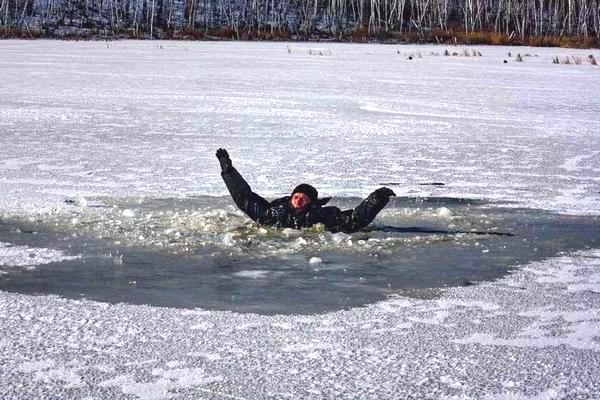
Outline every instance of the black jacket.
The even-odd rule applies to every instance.
[[[253,220],[260,224],[283,228],[287,227],[297,229],[309,227],[319,223],[324,225],[327,230],[333,232],[344,232],[348,233],[355,232],[367,226],[386,205],[389,200],[389,196],[379,196],[377,191],[372,193],[356,209],[343,211],[333,206],[324,206],[330,198],[319,199],[302,212],[297,212],[291,207],[289,195],[270,202],[253,192],[248,184],[235,168],[231,166],[221,173],[227,187],[236,205]]]

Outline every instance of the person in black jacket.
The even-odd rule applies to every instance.
[[[291,195],[270,202],[253,192],[248,184],[234,167],[226,149],[218,149],[216,154],[221,166],[221,175],[236,205],[253,220],[259,224],[274,226],[278,228],[292,228],[297,229],[309,227],[318,224],[323,224],[328,231],[350,233],[358,231],[366,227],[387,204],[391,196],[396,196],[390,188],[382,187],[371,193],[356,209],[343,211],[336,207],[324,205],[332,198],[325,198],[319,199],[317,190],[313,186],[306,184],[301,184],[294,189]]]

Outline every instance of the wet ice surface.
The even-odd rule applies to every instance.
[[[31,246],[60,248],[83,257],[33,269],[0,269],[6,276],[0,282],[0,290],[37,294],[56,294],[72,298],[184,308],[198,308],[269,314],[314,314],[366,305],[399,294],[415,297],[433,297],[437,288],[466,285],[500,277],[517,265],[577,250],[600,246],[600,222],[597,217],[577,217],[527,209],[507,208],[477,200],[442,198],[398,198],[393,200],[368,230],[354,234],[330,233],[318,228],[301,230],[261,228],[231,206],[223,208],[230,200],[226,198],[201,197],[184,199],[89,199],[87,208],[75,207],[70,216],[58,215],[28,223],[16,221],[0,230],[0,241],[9,240]],[[333,202],[344,209],[356,206],[361,200],[340,198]]]
[[[477,47],[484,57],[439,57],[448,46],[409,46],[294,44],[260,43],[0,41],[0,210],[4,220],[56,220],[78,234],[49,248],[42,235],[38,245],[25,243],[33,233],[5,234],[0,252],[5,278],[23,270],[30,278],[66,257],[85,257],[85,251],[67,247],[91,231],[79,209],[94,210],[94,204],[65,205],[64,198],[154,196],[162,199],[226,194],[213,150],[227,146],[236,165],[258,193],[273,197],[285,195],[302,180],[316,185],[324,196],[363,196],[384,183],[401,195],[508,201],[511,208],[553,210],[576,215],[574,232],[589,215],[600,215],[598,67],[587,65],[552,65],[552,56],[600,57],[597,50]],[[261,399],[354,398],[589,399],[600,393],[598,357],[600,269],[598,250],[581,250],[517,266],[509,275],[476,285],[445,289],[432,298],[394,298],[351,309],[315,315],[262,315],[201,309],[187,310],[0,292],[0,398],[228,398]],[[163,239],[175,234],[147,235],[145,224],[125,224],[123,229],[137,228],[137,237],[110,237],[118,248],[136,248],[150,239],[162,257],[193,257],[192,250],[161,245]],[[141,215],[132,204],[131,211],[99,223],[115,236],[124,233],[109,222]],[[245,282],[266,280],[264,272],[241,267],[236,276]],[[243,238],[218,236],[219,246],[243,247]],[[548,214],[529,211],[525,220],[559,222]],[[326,47],[330,56],[310,56],[309,47]],[[121,254],[102,251],[105,260],[117,265]],[[406,54],[418,51],[424,56],[408,62]],[[425,222],[407,213],[404,222]],[[513,61],[516,52],[525,55],[523,64]],[[270,243],[294,243],[275,236]],[[302,258],[306,269],[319,268]],[[499,243],[496,236],[480,243]]]

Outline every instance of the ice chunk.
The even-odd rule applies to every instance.
[[[235,276],[246,278],[257,279],[264,278],[268,276],[269,275],[269,271],[263,270],[243,270],[232,274]]]
[[[234,246],[236,242],[234,238],[234,234],[231,232],[227,232],[223,237],[222,241],[224,245],[229,246]]]
[[[331,236],[332,241],[336,244],[339,244],[350,239],[350,235],[340,232],[332,235]]]
[[[32,267],[38,265],[53,263],[76,259],[82,257],[79,255],[68,255],[61,251],[56,249],[33,247],[12,245],[9,243],[0,242],[0,267]]]
[[[134,217],[136,212],[131,209],[125,209],[124,211],[123,209],[122,215],[126,217]]]
[[[295,242],[296,245],[301,246],[306,245],[308,242],[302,237],[298,237]]]
[[[310,258],[309,263],[312,264],[318,264],[322,263],[322,259],[318,257],[314,256]]]
[[[87,207],[88,203],[87,199],[85,197],[81,196],[77,196],[74,200],[74,204],[80,207]]]
[[[285,228],[282,232],[284,236],[289,237],[287,238],[293,237],[297,237],[301,235],[301,232],[298,230],[290,228]]]
[[[439,207],[436,212],[438,216],[446,218],[453,216],[453,214],[451,210],[445,207]]]

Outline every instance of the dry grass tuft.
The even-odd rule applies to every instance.
[[[591,54],[588,56],[588,60],[591,65],[598,65],[596,59],[593,54]]]
[[[578,56],[565,56],[563,59],[558,56],[554,56],[552,59],[552,64],[573,65],[583,65],[587,62],[591,65],[598,65],[596,60],[593,54],[589,54],[587,58],[582,58]]]
[[[319,56],[332,56],[333,54],[331,50],[329,49],[314,48],[310,48],[308,51],[309,56],[310,55]]]
[[[352,33],[350,36],[350,41],[354,42],[363,43],[367,42],[369,37],[369,34],[367,28],[360,26],[362,27],[357,27]]]
[[[35,39],[39,38],[44,37],[43,33],[37,29],[21,28],[9,27],[0,25],[0,38],[7,38],[30,39]]]

